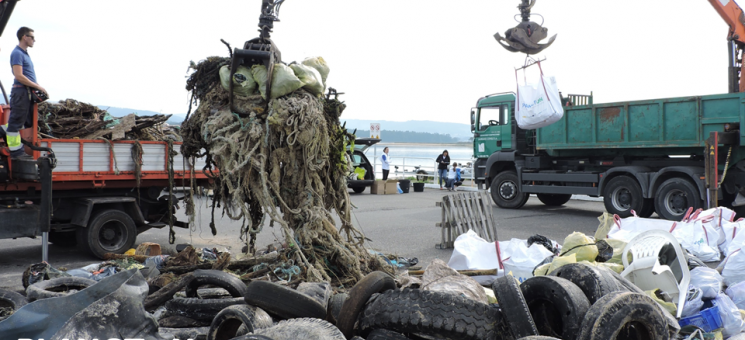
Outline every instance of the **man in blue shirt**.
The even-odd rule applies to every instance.
[[[12,71],[15,78],[11,92],[10,104],[11,110],[10,116],[7,124],[2,126],[6,133],[8,144],[12,158],[24,157],[26,155],[23,148],[19,131],[25,128],[31,127],[33,123],[33,103],[31,97],[31,90],[37,89],[47,94],[46,90],[37,83],[33,64],[27,50],[29,47],[33,47],[35,42],[35,35],[33,30],[27,27],[21,27],[17,33],[19,43],[11,54],[11,61]]]

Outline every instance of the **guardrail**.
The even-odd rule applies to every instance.
[[[432,180],[436,183],[438,179],[437,163],[431,158],[403,157],[405,158],[394,158],[390,165],[390,170],[388,178],[399,179],[410,177],[415,177],[419,180],[425,181]],[[451,164],[454,162],[458,163],[461,169],[461,176],[463,180],[472,180],[474,172],[473,167],[474,159],[451,159]],[[373,159],[367,158],[372,161],[376,178],[382,178],[382,165],[378,156],[372,156]]]

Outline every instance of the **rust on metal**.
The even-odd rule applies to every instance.
[[[617,107],[612,107],[608,108],[600,109],[599,113],[600,121],[603,123],[610,123],[614,121],[616,119],[620,117],[621,110]]]

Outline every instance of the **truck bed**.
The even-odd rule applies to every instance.
[[[603,149],[597,151],[603,153],[614,153],[620,149],[650,155],[701,154],[710,131],[723,131],[724,124],[731,123],[742,124],[745,116],[745,108],[742,104],[744,93],[728,94],[636,101],[565,107],[565,114],[561,120],[551,125],[537,130],[536,149],[545,151],[552,156],[574,156],[577,152],[586,155],[588,149]]]

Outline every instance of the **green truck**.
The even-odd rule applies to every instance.
[[[558,206],[565,204],[573,194],[603,197],[606,211],[625,217],[635,213],[646,218],[655,212],[664,219],[681,220],[690,207],[699,208],[713,201],[722,206],[740,205],[738,193],[745,194],[745,148],[740,147],[740,126],[745,119],[745,93],[740,93],[598,104],[594,104],[592,95],[569,95],[561,98],[565,111],[563,118],[554,124],[534,130],[525,130],[518,127],[514,118],[516,94],[512,93],[499,93],[480,98],[471,112],[471,129],[474,134],[475,177],[479,188],[489,188],[494,201],[499,207],[515,209],[522,207],[533,193],[545,205]],[[707,138],[713,146],[707,149]],[[715,185],[710,183],[720,183],[718,191]]]

